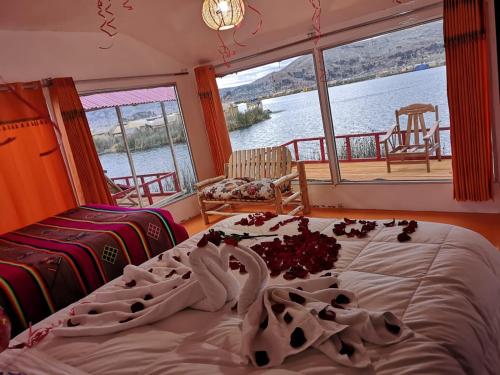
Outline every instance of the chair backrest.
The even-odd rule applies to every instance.
[[[292,159],[290,150],[282,145],[278,147],[253,149],[234,151],[231,155],[228,162],[226,176],[229,178],[239,178],[243,177],[259,179],[264,178],[268,178],[275,179],[291,173],[292,167]]]
[[[399,144],[403,144],[407,146],[411,144],[416,145],[420,144],[420,135],[423,137],[427,135],[427,128],[425,122],[424,114],[432,111],[435,115],[435,120],[439,121],[438,107],[431,104],[413,104],[402,108],[395,111],[398,136],[399,138]],[[400,121],[402,116],[407,116],[407,124],[404,137],[403,138]],[[413,133],[413,139],[411,138]]]

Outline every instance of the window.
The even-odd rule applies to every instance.
[[[285,145],[291,150],[293,160],[303,160],[306,164],[306,172],[308,179],[321,180],[331,180],[327,155],[313,59],[311,54],[295,57],[227,75],[217,80],[233,150]]]
[[[81,97],[96,148],[114,200],[118,205],[143,207],[161,205],[173,199],[193,192],[196,179],[182,114],[179,105],[175,86],[92,94]]]
[[[446,76],[445,55],[442,26],[442,21],[437,21],[364,40],[324,50],[325,71],[336,143],[337,157],[341,179],[345,181],[402,180],[438,180],[451,178],[451,156],[449,118],[446,88]],[[443,158],[438,162],[435,151],[431,156],[429,173],[425,165],[404,163],[391,165],[391,173],[387,172],[386,152],[382,138],[395,122],[395,110],[415,103],[427,103],[438,106],[439,118],[441,122],[438,141]],[[424,144],[422,137],[429,131],[435,120],[435,113],[426,113],[424,117],[426,130],[414,131],[408,140],[409,145]],[[411,150],[402,148],[398,150],[389,145],[389,152],[403,152],[408,161],[422,161],[422,157],[411,157]],[[402,133],[407,133],[407,116],[400,116]],[[402,134],[402,141],[404,147],[406,134]],[[418,133],[418,142],[415,140]]]

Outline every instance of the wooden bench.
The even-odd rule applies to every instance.
[[[284,146],[277,147],[235,151],[231,155],[228,162],[225,166],[225,174],[220,176],[202,181],[196,184],[198,199],[202,216],[205,224],[209,224],[208,215],[235,215],[239,213],[223,211],[237,204],[249,205],[260,204],[273,204],[277,214],[283,214],[285,205],[292,205],[297,206],[286,214],[294,215],[300,212],[307,215],[310,211],[310,207],[304,163],[300,161],[292,161],[290,150]],[[272,197],[265,199],[238,196],[241,186],[246,185],[244,180],[241,185],[232,190],[231,197],[223,198],[212,197],[206,192],[215,187],[219,187],[224,184],[231,185],[231,179],[248,179],[249,183],[254,185],[263,179],[271,180]],[[298,179],[298,190],[293,192],[291,181]],[[208,205],[215,206],[211,209],[207,209]],[[295,172],[291,169],[295,167]]]

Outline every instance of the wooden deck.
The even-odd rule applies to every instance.
[[[427,174],[425,164],[413,164],[391,165],[392,173],[387,173],[386,165],[386,161],[360,162],[340,163],[340,167],[341,177],[343,181],[371,181],[418,180],[443,180],[452,178],[452,172],[451,159],[444,159],[440,162],[436,160],[431,160],[431,172]],[[306,164],[306,173],[308,180],[331,180],[330,169],[328,163],[316,163],[314,164]]]

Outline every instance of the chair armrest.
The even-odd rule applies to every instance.
[[[395,128],[396,130],[397,124],[394,124],[387,132],[385,135],[380,138],[380,142],[384,142],[388,140],[394,133]]]
[[[273,182],[273,183],[275,186],[275,188],[279,187],[284,184],[294,179],[299,176],[299,173],[297,172],[293,172],[289,174],[281,177]]]
[[[197,183],[195,185],[198,191],[207,186],[218,182],[221,181],[227,177],[223,175],[222,175],[220,176],[219,176],[207,179]]]
[[[440,122],[441,121],[436,121],[438,122],[435,122],[427,134],[427,135],[423,137],[423,140],[426,141],[430,140],[431,137],[435,135],[435,133],[439,130]]]

